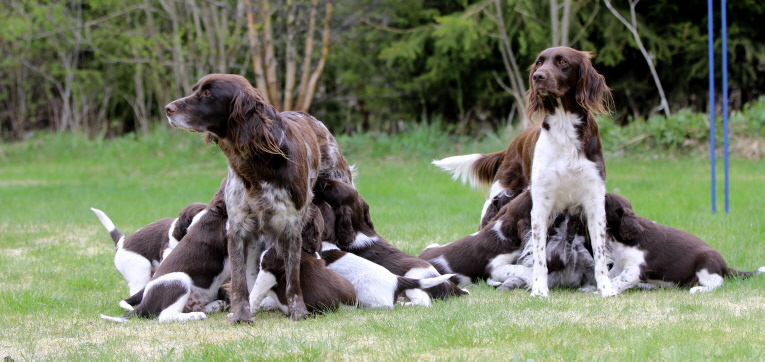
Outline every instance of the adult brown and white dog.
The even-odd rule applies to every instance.
[[[541,51],[531,69],[529,79],[530,88],[527,94],[527,116],[537,123],[517,136],[505,151],[485,155],[479,154],[451,157],[433,163],[453,173],[454,178],[469,180],[473,185],[493,183],[484,211],[496,195],[503,193],[516,193],[529,186],[534,204],[531,214],[533,257],[532,296],[548,297],[546,254],[546,237],[549,224],[560,214],[568,211],[574,214],[581,212],[588,221],[587,229],[592,240],[598,294],[611,297],[617,293],[611,286],[606,262],[605,221],[604,201],[605,193],[605,167],[595,115],[605,112],[610,99],[610,92],[603,77],[592,66],[590,53],[566,47],[556,47]]]
[[[613,238],[612,255],[614,262],[611,272],[613,286],[619,293],[640,283],[649,283],[661,287],[690,286],[690,293],[710,292],[722,285],[724,277],[735,276],[744,277],[765,272],[765,266],[751,272],[742,272],[728,267],[721,254],[699,238],[687,232],[659,224],[639,216],[634,212],[628,199],[618,194],[607,193],[605,203],[608,233]]]
[[[114,242],[116,250],[114,260],[115,267],[128,283],[129,294],[133,295],[145,287],[160,264],[178,244],[185,234],[193,218],[200,212],[208,206],[203,203],[193,203],[186,206],[179,214],[178,218],[164,218],[151,223],[139,229],[127,237],[119,231],[109,217],[101,210],[91,208],[102,224],[106,228]]]
[[[146,318],[157,317],[159,322],[198,320],[206,318],[206,313],[222,311],[226,307],[226,303],[218,299],[220,286],[229,279],[230,274],[228,258],[226,232],[227,224],[226,209],[223,187],[214,195],[207,208],[195,216],[187,233],[175,249],[160,266],[145,288],[124,301],[127,305],[136,307],[121,317],[100,317],[115,322],[124,322],[133,315]]]
[[[441,275],[431,264],[424,260],[415,257],[400,250],[389,243],[375,231],[369,211],[369,206],[354,188],[345,183],[336,181],[317,183],[316,197],[330,205],[335,214],[335,225],[334,240],[328,240],[338,246],[341,250],[350,252],[379,265],[396,275],[416,279],[427,279],[437,277]],[[451,281],[447,280],[434,286],[424,289],[407,289],[404,293],[412,305],[431,306],[431,297],[444,300],[452,296],[458,296],[470,294]]]
[[[248,294],[257,274],[259,258],[264,247],[276,246],[279,255],[284,256],[287,281],[286,286],[290,318],[294,321],[309,316],[302,295],[299,278],[301,235],[304,214],[313,197],[312,189],[318,179],[340,180],[352,185],[351,169],[341,155],[334,138],[323,124],[310,115],[299,112],[277,112],[244,77],[228,74],[211,74],[200,79],[189,96],[173,101],[165,107],[168,120],[172,126],[195,132],[209,132],[228,160],[229,173],[226,197],[230,227],[228,237],[232,276],[232,300],[233,322],[251,322]]]

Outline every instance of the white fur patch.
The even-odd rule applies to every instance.
[[[702,292],[710,292],[721,286],[723,283],[723,278],[721,275],[714,273],[709,273],[707,269],[700,269],[696,274],[698,278],[699,286],[694,287],[690,289],[690,294],[694,294]]]
[[[366,235],[361,232],[358,232],[354,241],[348,248],[352,250],[362,250],[367,248],[373,245],[379,241],[379,236],[373,236],[371,237]]]
[[[360,257],[351,253],[346,253],[345,255],[326,266],[341,275],[352,284],[357,295],[357,300],[361,306],[369,308],[381,308],[392,309],[394,306],[394,293],[397,287],[398,283],[397,277],[389,271],[383,267],[366,259]],[[323,248],[332,249],[329,243],[323,243]]]
[[[636,285],[640,282],[641,266],[645,264],[645,252],[635,247],[627,246],[618,242],[614,242],[611,247],[611,255],[614,264],[610,272],[611,282],[614,289],[619,293]],[[652,281],[647,281],[652,284],[656,284]]]
[[[152,263],[147,259],[141,255],[131,251],[122,248],[122,240],[118,245],[119,247],[115,253],[114,262],[116,268],[122,275],[124,279],[128,282],[129,294],[132,295],[144,288],[150,280],[152,273]]]

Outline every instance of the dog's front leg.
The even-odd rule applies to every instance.
[[[310,315],[307,310],[303,297],[300,282],[300,264],[302,240],[300,233],[296,233],[291,237],[281,238],[279,242],[285,262],[286,280],[287,280],[286,291],[287,301],[290,319],[294,321],[300,320],[306,318]]]
[[[548,280],[547,255],[546,250],[548,227],[552,205],[547,200],[547,195],[541,195],[537,198],[535,194],[531,194],[534,201],[531,212],[531,224],[532,260],[531,297],[548,297],[549,293]]]
[[[245,253],[248,241],[241,232],[237,232],[237,228],[232,228],[228,234],[228,249],[231,272],[231,301],[232,317],[231,321],[234,323],[252,323],[248,297],[249,297],[246,273],[246,267],[247,257]]]
[[[607,258],[605,203],[605,196],[601,197],[592,197],[593,202],[585,208],[588,225],[588,230],[591,237],[595,265],[594,267],[595,279],[599,294],[604,297],[617,295],[618,293],[612,286],[608,273]]]

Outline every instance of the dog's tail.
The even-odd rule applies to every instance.
[[[93,208],[90,209],[96,214],[103,226],[106,228],[114,242],[115,248],[119,241],[125,237],[120,231],[116,229],[116,227],[110,219],[105,213],[100,210]]]
[[[396,293],[396,295],[406,290],[413,289],[426,289],[443,283],[448,281],[455,274],[446,274],[438,276],[429,278],[417,279],[405,277],[397,276],[398,282]]]
[[[735,269],[732,268],[728,268],[727,272],[727,276],[731,276],[744,278],[765,273],[765,266],[764,266],[752,271],[739,271]]]
[[[119,323],[123,323],[127,322],[130,317],[135,314],[135,311],[130,311],[121,317],[115,317],[107,316],[103,314],[99,314],[101,318],[109,321]]]
[[[489,186],[494,180],[500,165],[504,159],[505,151],[494,152],[496,153],[484,154],[472,154],[449,157],[439,160],[432,161],[433,164],[452,174],[452,180],[460,179],[463,184],[468,183],[474,188],[480,186]]]

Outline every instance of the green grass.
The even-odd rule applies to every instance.
[[[98,318],[98,314],[122,315],[116,303],[127,295],[126,284],[113,266],[113,243],[88,207],[97,207],[107,212],[121,231],[129,233],[158,218],[174,216],[186,203],[209,200],[225,173],[225,160],[218,150],[203,143],[200,136],[178,131],[160,131],[140,140],[91,141],[73,136],[40,135],[23,144],[0,145],[0,357],[19,359],[522,359],[689,359],[709,358],[757,360],[765,358],[765,275],[745,280],[729,280],[714,293],[690,296],[685,290],[630,291],[616,298],[604,299],[570,290],[554,289],[549,300],[531,299],[526,291],[501,292],[484,284],[470,286],[471,296],[435,302],[433,308],[399,307],[392,311],[368,310],[344,310],[296,323],[275,312],[258,313],[252,326],[230,326],[221,312],[199,322],[159,324],[154,320],[133,320],[125,324],[112,324]],[[507,137],[487,136],[478,143],[448,138],[424,126],[407,135],[340,137],[347,160],[358,165],[357,187],[368,202],[378,232],[406,252],[417,254],[426,244],[450,242],[476,230],[484,193],[459,184],[428,163],[434,158],[471,152],[498,150],[509,141]],[[651,155],[608,157],[608,189],[629,197],[639,215],[695,233],[721,252],[731,266],[747,271],[765,265],[765,215],[765,163],[734,158],[731,164],[731,213],[710,214],[708,161],[696,156],[651,157]]]

